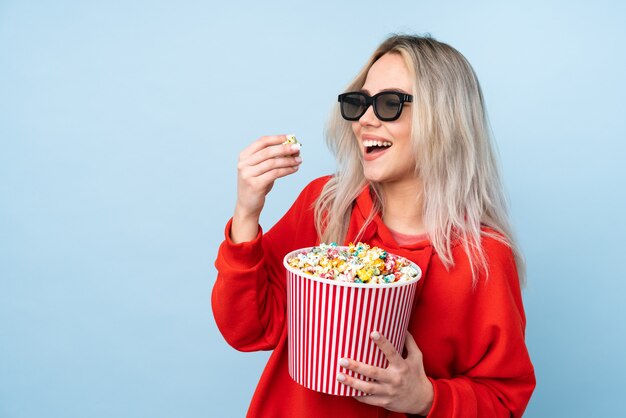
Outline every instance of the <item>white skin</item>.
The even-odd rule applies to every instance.
[[[386,204],[382,220],[392,229],[411,234],[423,233],[421,202],[415,199],[421,189],[421,183],[414,173],[414,163],[410,146],[411,124],[411,113],[405,110],[397,121],[385,122],[378,120],[371,106],[360,120],[352,124],[353,131],[361,144],[364,139],[383,139],[392,143],[391,147],[373,161],[363,161],[365,178],[380,183]],[[434,395],[432,385],[425,375],[421,353],[411,334],[407,334],[406,345],[408,356],[404,359],[387,340],[376,331],[370,335],[389,361],[388,368],[382,369],[349,359],[341,359],[343,367],[373,379],[368,382],[339,373],[336,377],[340,382],[371,395],[354,398],[361,402],[382,407],[393,411],[426,415],[430,409]],[[259,219],[265,200],[276,179],[295,173],[302,161],[299,155],[299,148],[281,144],[288,138],[284,135],[261,137],[241,152],[239,158],[237,200],[231,230],[231,240],[236,243],[251,241],[257,236]],[[401,56],[397,54],[385,54],[370,68],[363,90],[371,95],[389,89],[411,93],[412,87],[410,74]],[[360,146],[364,156],[365,148]]]
[[[380,121],[376,116],[371,105],[359,121],[352,122],[353,132],[361,144],[361,152],[365,155],[364,139],[374,139],[391,142],[393,145],[373,160],[363,159],[364,174],[367,179],[380,184],[386,205],[383,220],[388,227],[405,233],[416,234],[425,232],[422,220],[422,203],[418,198],[422,183],[415,173],[415,165],[411,148],[411,134],[412,118],[407,104],[398,120],[388,122]],[[434,395],[433,388],[424,371],[422,355],[412,335],[408,332],[406,340],[407,358],[403,357],[384,336],[375,331],[370,336],[385,355],[389,363],[386,369],[376,367],[350,359],[341,359],[340,363],[344,368],[373,379],[369,382],[351,377],[342,373],[337,374],[337,380],[346,385],[370,395],[353,397],[363,403],[384,407],[390,411],[427,415],[432,405]],[[369,71],[362,90],[372,96],[382,90],[391,90],[412,93],[411,76],[401,55],[392,53],[384,55],[372,65]]]
[[[239,154],[237,189],[237,200],[231,230],[231,240],[235,243],[247,242],[252,240],[257,236],[258,230],[259,218],[265,202],[265,198],[273,186],[275,180],[282,177],[295,173],[298,169],[302,161],[299,155],[300,146],[289,144],[283,144],[287,139],[286,135],[262,136]]]

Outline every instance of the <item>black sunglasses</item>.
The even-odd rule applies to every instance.
[[[413,102],[413,96],[408,94],[397,92],[383,92],[370,96],[362,92],[349,92],[338,95],[338,99],[342,117],[349,121],[358,121],[366,112],[369,106],[373,104],[374,112],[377,118],[382,121],[392,121],[396,120],[400,117],[404,102]]]

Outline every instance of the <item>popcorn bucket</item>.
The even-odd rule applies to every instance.
[[[341,373],[364,380],[372,380],[359,374],[340,367],[338,361],[342,358],[348,358],[379,367],[384,368],[389,364],[386,357],[370,337],[371,332],[378,331],[390,341],[398,352],[402,353],[418,280],[421,276],[421,269],[413,263],[419,273],[413,280],[384,284],[350,283],[315,277],[290,266],[287,261],[294,256],[311,249],[307,248],[294,251],[286,255],[283,261],[287,274],[288,363],[290,377],[306,388],[329,394],[343,396],[359,396],[365,393],[344,385],[336,380],[337,373]]]

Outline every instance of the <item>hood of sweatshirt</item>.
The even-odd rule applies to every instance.
[[[391,253],[404,257],[416,263],[422,271],[422,277],[419,282],[416,298],[417,299],[421,290],[433,253],[433,248],[430,241],[426,239],[420,241],[409,245],[399,245],[394,239],[390,231],[383,222],[380,213],[376,213],[370,223],[366,225],[359,240],[372,246],[377,246],[383,248]],[[350,242],[355,242],[356,238],[369,216],[374,206],[369,186],[365,186],[357,198],[355,204],[355,208],[352,212],[350,223],[346,237],[346,245]]]

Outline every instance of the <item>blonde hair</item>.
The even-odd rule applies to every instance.
[[[409,108],[412,112],[412,145],[416,166],[416,174],[422,181],[423,221],[434,249],[447,269],[455,265],[451,250],[455,242],[461,243],[469,258],[474,284],[480,272],[488,273],[487,262],[481,242],[481,236],[490,236],[508,245],[514,254],[520,280],[524,284],[525,274],[524,261],[514,241],[508,219],[507,207],[494,152],[481,89],[472,67],[462,54],[450,46],[427,36],[392,35],[379,46],[353,81],[347,86],[346,92],[362,89],[370,68],[382,55],[394,53],[402,56],[412,76],[414,102]],[[353,204],[356,198],[368,183],[364,176],[359,146],[349,122],[341,117],[336,103],[326,129],[326,140],[338,163],[337,172],[325,186],[315,204],[316,228],[322,242],[359,240],[366,226],[384,207],[380,185],[372,182],[368,185],[374,193],[374,207],[364,225],[355,237],[346,237]],[[485,231],[482,226],[490,227],[494,232]]]

